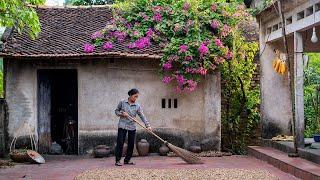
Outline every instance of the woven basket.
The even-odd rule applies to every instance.
[[[17,140],[21,135],[20,134],[16,136],[15,136],[12,141],[10,145],[10,152],[9,154],[11,159],[16,162],[30,162],[30,158],[27,153],[27,150],[23,149],[15,149],[16,142]],[[29,131],[29,136],[32,150],[37,150],[34,137],[32,133],[31,134],[31,129],[29,125],[25,122],[18,130],[18,132],[19,132],[21,128],[27,128]]]
[[[22,151],[18,150],[13,150],[13,151],[9,153],[11,159],[15,162],[29,162],[29,158],[26,150]]]

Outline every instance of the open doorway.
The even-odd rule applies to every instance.
[[[64,154],[77,154],[78,150],[78,131],[77,133],[78,125],[78,94],[77,75],[77,71],[73,69],[60,70],[53,70],[38,70],[38,123],[39,145],[39,151],[42,153],[47,153],[50,151],[51,143],[55,142],[61,146]]]

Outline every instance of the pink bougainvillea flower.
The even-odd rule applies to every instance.
[[[167,61],[164,65],[163,63],[163,69],[166,70],[170,70],[172,67],[172,65],[170,61],[168,63]]]
[[[217,29],[219,26],[219,22],[217,20],[213,20],[211,23],[211,27],[214,29]]]
[[[233,53],[230,51],[229,50],[226,54],[226,58],[228,59],[232,59],[233,57]]]
[[[161,6],[154,6],[153,8],[152,6],[152,11],[155,12],[159,12],[163,11],[163,7]]]
[[[95,48],[94,45],[90,44],[91,43],[88,43],[84,44],[84,52],[88,53],[92,53],[93,52]]]
[[[217,5],[216,4],[213,4],[211,5],[211,9],[214,13],[217,9]]]
[[[182,87],[178,86],[177,85],[174,89],[174,92],[178,94],[182,93]]]
[[[118,42],[123,42],[124,41],[126,37],[126,33],[124,32],[119,31],[115,31],[113,34],[117,39]]]
[[[136,47],[135,43],[130,43],[128,46],[129,49],[132,49]]]
[[[200,56],[206,55],[209,51],[208,47],[203,43],[202,43],[199,48],[198,50],[200,54]]]
[[[231,27],[227,25],[224,25],[221,33],[221,36],[225,37],[228,36],[231,30]]]
[[[145,21],[149,20],[149,16],[145,15],[147,14],[143,12],[141,12],[140,15]]]
[[[186,72],[188,73],[192,73],[193,74],[198,72],[197,69],[193,68],[186,68]]]
[[[121,23],[125,23],[126,21],[126,19],[122,17],[120,17],[119,20]]]
[[[103,36],[103,35],[100,31],[96,31],[98,32],[94,32],[91,36],[91,40],[92,39],[102,38]]]
[[[193,60],[193,57],[190,55],[186,56],[185,59],[186,61],[190,61]]]
[[[189,3],[185,2],[183,5],[183,9],[187,11],[188,10],[190,9],[191,5]]]
[[[149,28],[147,32],[146,31],[146,36],[150,38],[153,36],[154,32],[152,28]]]
[[[187,90],[190,92],[194,91],[196,89],[197,83],[196,81],[191,80],[187,80],[188,85]]]
[[[181,45],[179,48],[179,52],[181,53],[185,53],[188,49],[188,46],[186,45]]]
[[[192,20],[188,20],[185,25],[184,28],[184,30],[187,34],[189,32],[190,28],[194,23]]]
[[[136,48],[141,49],[142,49],[151,45],[150,39],[147,37],[143,37],[139,39],[135,42],[135,44]]]
[[[132,28],[132,24],[130,23],[129,23],[125,26],[129,29],[131,29]]]
[[[141,23],[137,22],[135,22],[134,26],[139,27],[141,26]]]
[[[177,24],[174,25],[174,32],[179,32],[181,29],[181,25],[177,23]]]
[[[175,61],[179,60],[179,56],[175,55],[172,55],[168,57],[168,61]]]
[[[190,63],[189,61],[183,61],[182,64],[186,64],[186,65]]]
[[[215,59],[215,61],[217,64],[221,64],[226,60],[224,58],[219,56],[220,57],[216,57]]]
[[[176,75],[176,79],[179,85],[182,86],[185,82],[186,80],[183,75]]]
[[[206,75],[207,73],[207,69],[203,68],[205,67],[200,67],[197,71],[198,73],[202,75]]]
[[[153,20],[156,22],[161,22],[162,21],[162,17],[160,13],[157,13],[153,15]]]
[[[114,47],[113,46],[112,42],[105,42],[103,45],[103,49],[106,50],[110,50]]]
[[[218,38],[215,40],[215,44],[219,47],[223,47],[223,45],[222,41]]]
[[[162,80],[162,82],[166,84],[170,83],[173,79],[173,77],[165,76]]]
[[[140,32],[139,34],[139,31],[135,30],[134,32],[133,30],[133,36],[139,36]]]

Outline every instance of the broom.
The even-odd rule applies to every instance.
[[[167,147],[186,162],[190,164],[203,164],[203,163],[199,157],[198,157],[193,153],[184,149],[178,147],[164,140],[156,134],[147,128],[134,118],[130,116],[128,116],[129,118],[130,119],[135,122],[143,128],[148,132],[164,143]]]

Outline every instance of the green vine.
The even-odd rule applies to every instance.
[[[274,1],[272,0],[263,0],[262,3],[258,4],[258,6],[252,9],[251,8],[251,13],[254,17],[255,16],[260,13],[274,3]]]
[[[259,86],[252,87],[252,82],[253,74],[256,70],[256,66],[254,62],[254,58],[258,49],[258,44],[255,42],[236,41],[235,48],[238,52],[232,61],[224,64],[221,69],[223,82],[222,95],[223,102],[222,115],[222,119],[223,149],[230,151],[237,154],[245,154],[247,145],[254,141],[256,137],[260,117],[259,113],[260,95]]]

